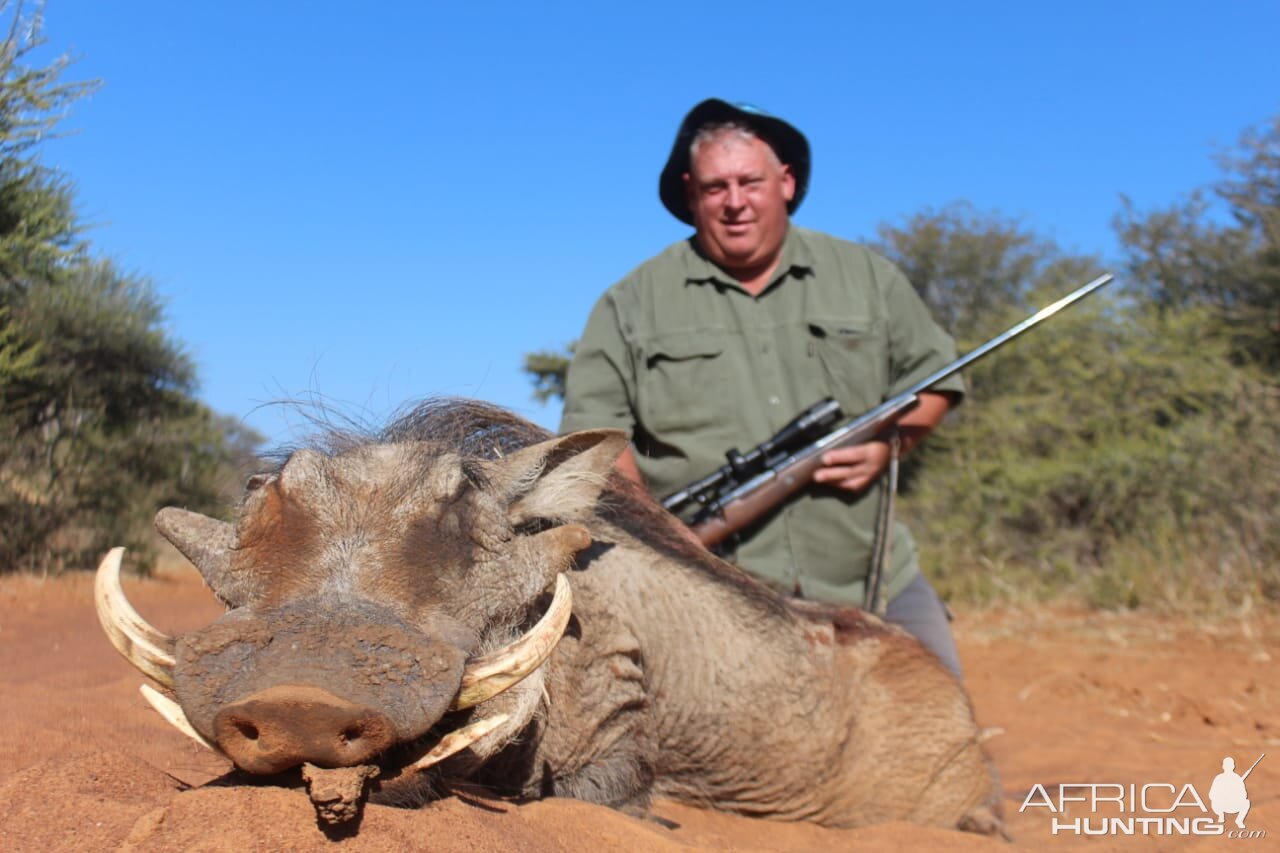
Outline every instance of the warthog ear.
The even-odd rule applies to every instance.
[[[200,572],[207,584],[217,597],[232,607],[244,604],[245,592],[229,577],[230,553],[235,541],[234,525],[188,511],[170,507],[159,510],[155,520],[155,526],[158,532],[184,555]]]
[[[532,445],[492,464],[493,482],[504,492],[509,503],[509,515],[513,523],[539,518],[570,520],[591,511],[604,488],[615,461],[630,441],[623,431],[602,429],[581,431]]]

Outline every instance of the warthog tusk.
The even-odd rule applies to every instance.
[[[568,580],[561,574],[557,578],[553,599],[544,615],[530,631],[504,648],[479,657],[466,667],[461,682],[461,688],[452,710],[461,710],[473,707],[499,694],[524,679],[544,663],[556,646],[565,630],[572,611],[572,594]]]
[[[195,730],[178,704],[149,685],[144,684],[139,687],[142,695],[160,715],[177,729],[217,755],[226,757],[222,751]]]
[[[174,640],[156,629],[143,619],[126,599],[120,580],[120,567],[124,548],[117,547],[110,550],[101,562],[96,575],[94,594],[96,610],[103,628],[115,648],[139,670],[165,687],[172,688],[175,663]]]
[[[504,713],[498,713],[492,716],[482,719],[447,734],[421,758],[411,765],[410,769],[421,771],[433,765],[471,745],[507,721],[510,716]]]

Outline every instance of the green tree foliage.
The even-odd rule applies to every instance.
[[[538,402],[545,402],[552,399],[563,400],[565,393],[565,383],[568,365],[573,353],[573,343],[563,352],[545,350],[527,354],[524,359],[523,370],[530,378],[534,385],[533,396]]]
[[[1280,368],[1280,115],[1261,128],[1245,131],[1236,150],[1222,153],[1218,159],[1225,173],[1220,181],[1165,209],[1141,214],[1127,200],[1116,225],[1129,252],[1132,285],[1138,297],[1168,311],[1204,305],[1232,341],[1234,359],[1258,364],[1274,375]]]
[[[1017,221],[977,211],[966,203],[957,203],[938,211],[924,211],[909,218],[902,226],[880,225],[876,248],[902,269],[935,314],[935,319],[961,341],[977,343],[994,335],[1001,321],[1025,312],[1027,292],[1057,249],[1026,231]]]
[[[63,54],[47,66],[29,66],[30,55],[43,44],[41,7],[25,15],[23,5],[0,1],[0,19],[9,18],[7,34],[0,46],[0,289],[26,285],[33,277],[48,278],[56,276],[60,266],[82,255],[83,244],[79,239],[80,226],[73,213],[73,192],[63,176],[39,163],[38,146],[49,137],[70,105],[98,87],[97,82],[65,82],[60,78],[72,59]]]
[[[11,310],[7,307],[0,307],[0,383],[6,384],[27,379],[34,375],[39,351],[39,347],[25,343],[21,332],[10,319]]]
[[[90,565],[111,545],[125,545],[146,556],[151,550],[150,520],[159,506],[170,503],[216,512],[233,489],[233,469],[249,457],[260,438],[227,419],[218,417],[193,398],[197,380],[192,362],[165,330],[162,306],[146,279],[122,273],[110,263],[89,260],[67,180],[38,162],[39,147],[69,104],[93,88],[93,83],[61,83],[66,57],[38,69],[25,64],[40,41],[40,18],[0,3],[0,14],[12,15],[7,38],[0,46],[0,531],[0,570]]]
[[[29,370],[0,385],[0,523],[7,533],[0,542],[0,566],[29,568],[89,564],[110,545],[125,545],[142,556],[151,553],[150,521],[158,507],[171,503],[217,513],[238,484],[233,472],[250,460],[260,437],[227,418],[219,418],[192,397],[196,375],[190,360],[163,331],[161,307],[149,284],[100,262],[66,272],[56,284],[40,283],[29,287],[21,307],[23,333],[39,343],[39,356]]]
[[[1103,605],[1169,604],[1186,597],[1219,603],[1272,589],[1280,541],[1269,529],[1270,508],[1280,496],[1280,471],[1275,470],[1273,448],[1280,439],[1275,394],[1248,371],[1232,364],[1229,342],[1215,332],[1203,309],[1164,314],[1141,306],[1123,312],[1111,301],[1083,305],[971,371],[974,386],[986,389],[959,409],[935,436],[922,481],[903,501],[920,537],[926,567],[950,593],[971,597],[1055,594],[1067,589]]]
[[[1124,290],[1092,298],[969,371],[970,398],[925,446],[924,471],[903,502],[919,532],[926,567],[951,594],[981,597],[1073,591],[1100,605],[1227,603],[1280,595],[1280,535],[1272,517],[1280,495],[1280,391],[1275,370],[1276,325],[1277,124],[1268,133],[1246,133],[1239,154],[1221,158],[1229,177],[1172,209],[1139,216],[1128,206],[1117,223],[1129,254]],[[907,270],[936,314],[951,319],[962,349],[968,349],[1097,273],[1097,259],[1065,255],[1017,224],[961,206],[915,216],[902,228],[881,228],[882,250]],[[1212,196],[1228,208],[1226,223],[1211,220],[1206,200]]]

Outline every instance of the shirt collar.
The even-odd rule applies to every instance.
[[[789,224],[787,235],[784,240],[781,259],[772,281],[758,295],[762,295],[777,286],[790,275],[800,279],[812,274],[814,262],[812,251],[799,228]],[[742,289],[737,280],[703,254],[694,235],[687,240],[690,249],[686,262],[686,284],[717,284]]]

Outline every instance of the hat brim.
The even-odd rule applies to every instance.
[[[689,149],[697,130],[708,124],[730,122],[740,123],[752,129],[775,151],[781,161],[789,166],[795,179],[795,192],[788,206],[788,213],[793,215],[806,194],[811,168],[810,150],[807,138],[789,123],[754,108],[744,108],[713,97],[697,104],[686,116],[682,122],[659,180],[659,197],[666,209],[679,220],[690,225],[694,224],[692,213],[689,209],[683,176],[689,171]]]

